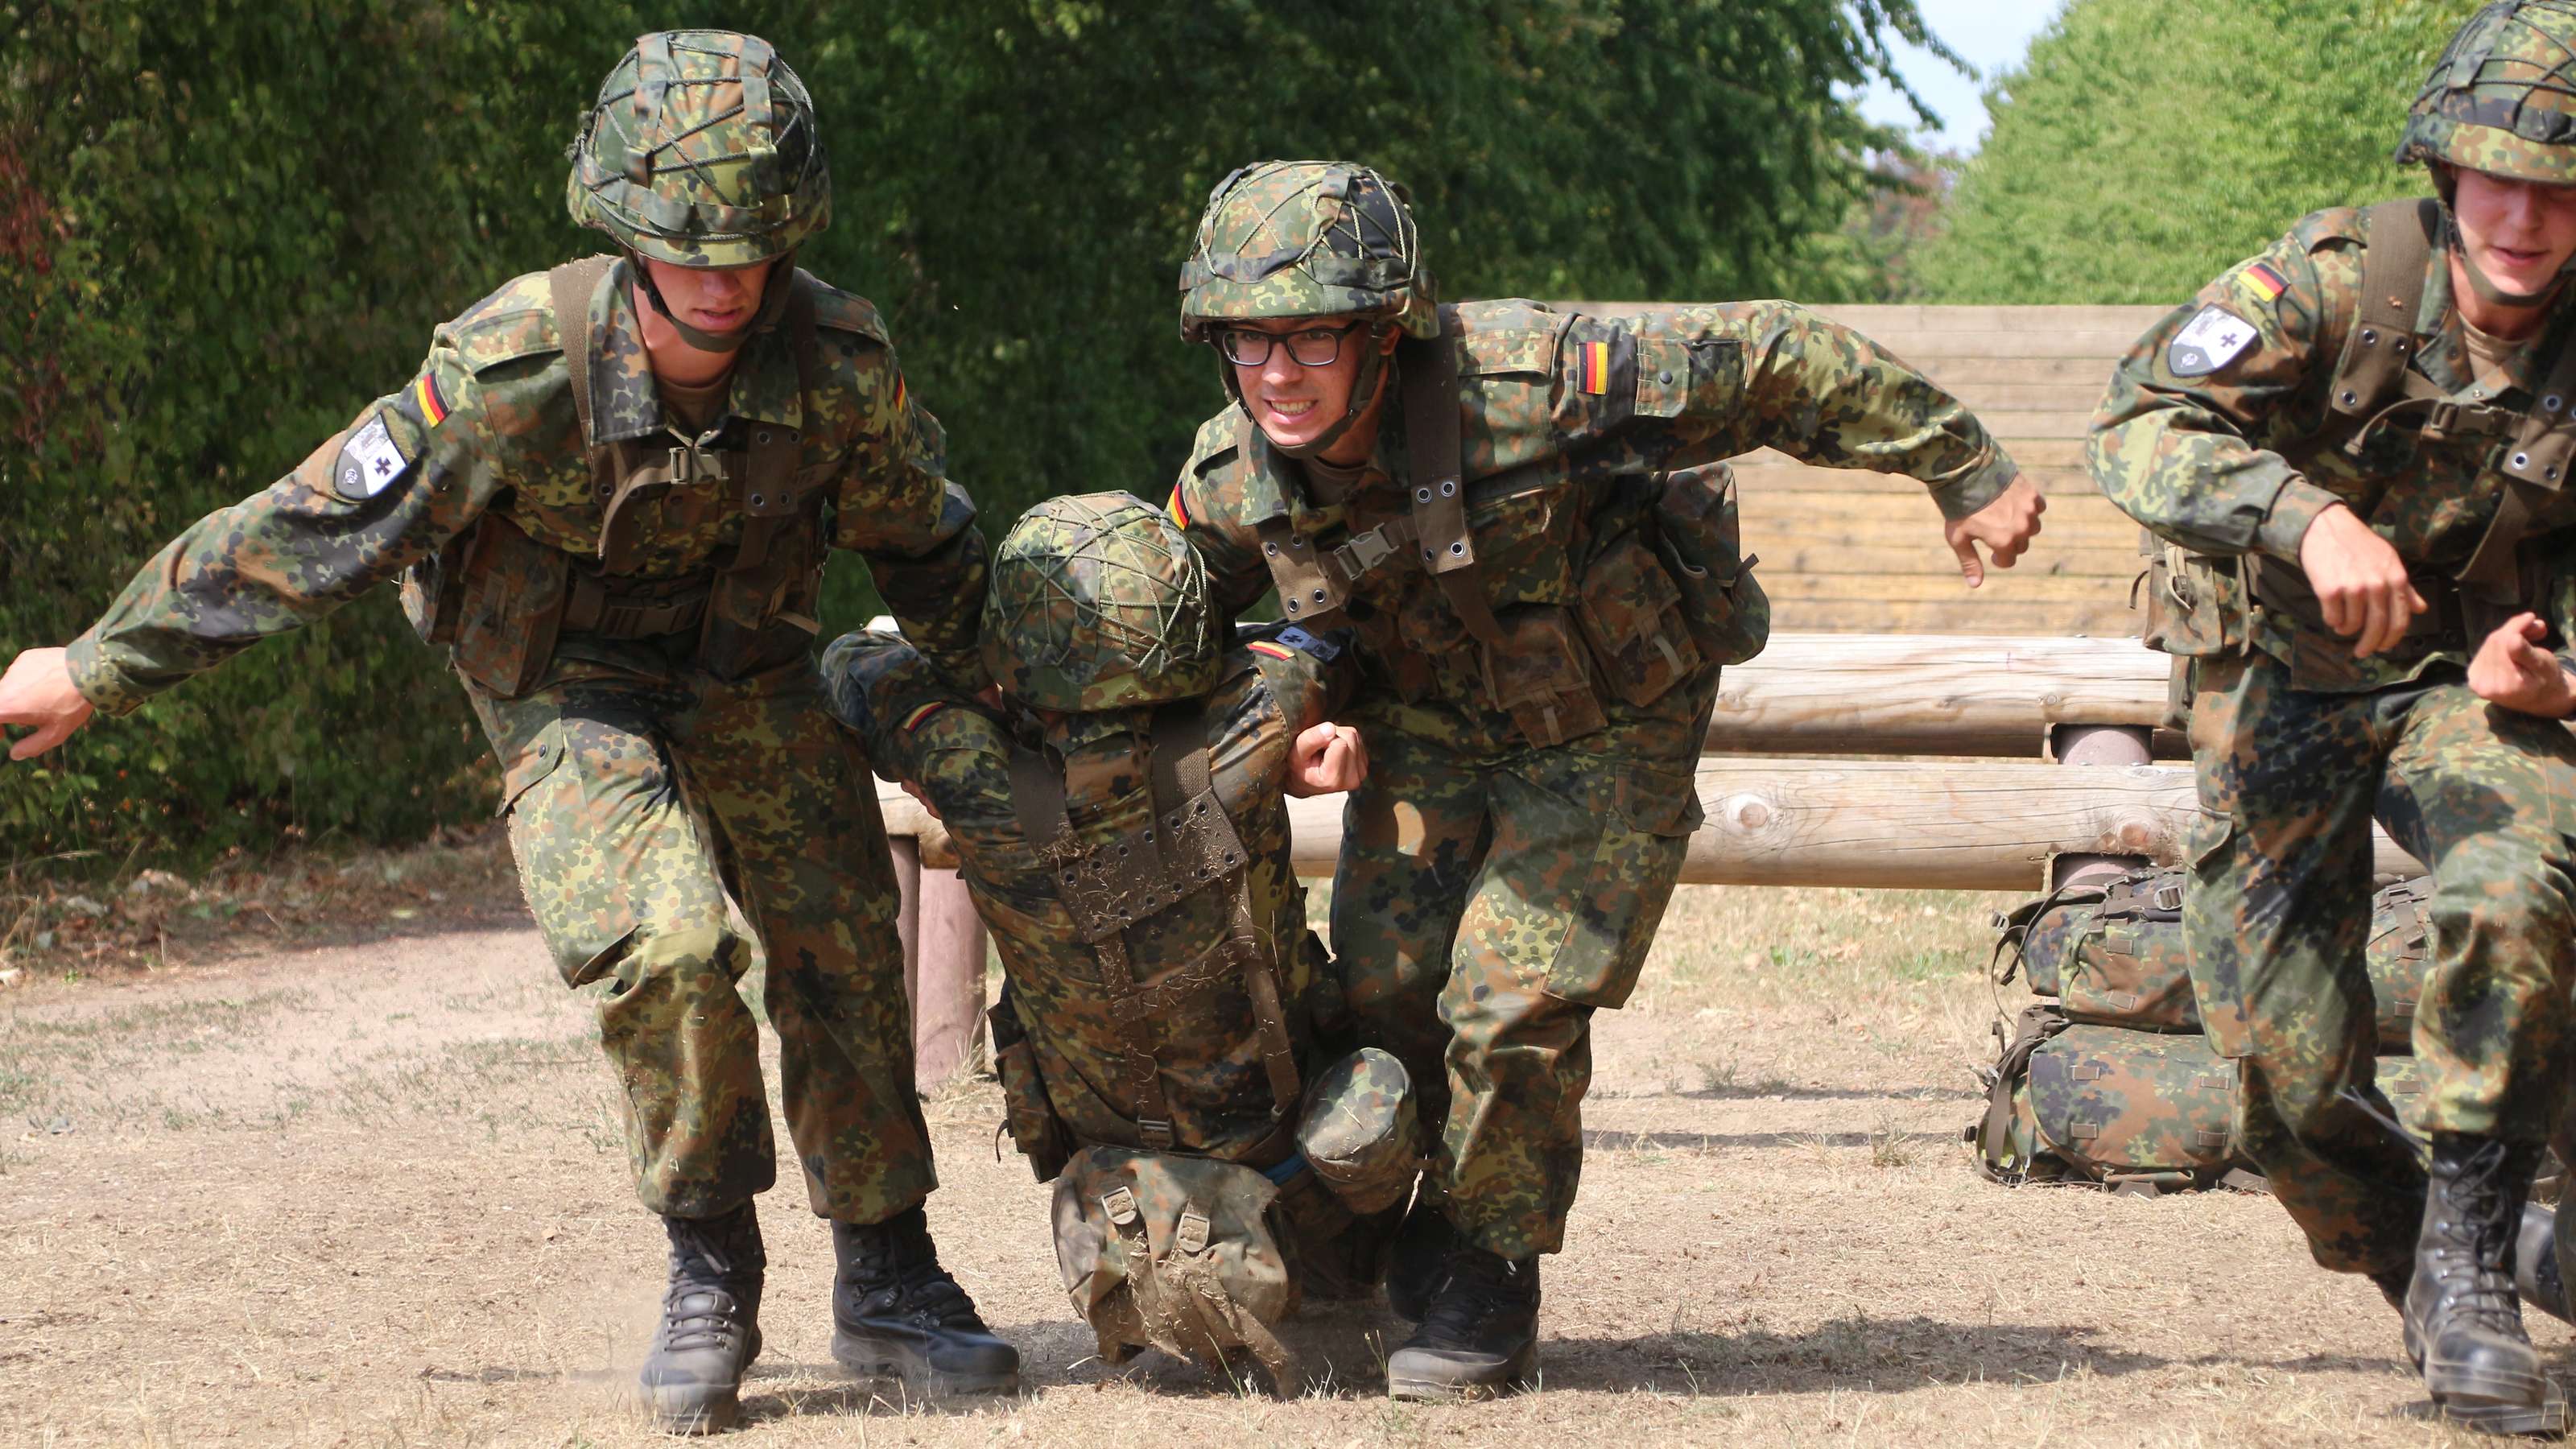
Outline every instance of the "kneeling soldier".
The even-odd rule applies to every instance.
[[[2525,1334],[2515,1297],[2516,1229],[2569,1063],[2570,932],[2576,932],[2576,742],[2561,725],[2489,705],[2466,685],[2467,649],[2500,621],[2536,602],[2528,576],[2576,539],[2565,475],[2576,459],[2576,313],[2565,284],[2576,265],[2576,3],[2510,0],[2483,8],[2452,41],[2414,103],[2397,159],[2429,164],[2440,197],[2317,213],[2159,324],[2121,366],[2095,426],[2089,461],[2105,495],[2182,550],[2169,598],[2191,610],[2168,638],[2194,660],[2191,729],[2202,806],[2185,915],[2201,1016],[2215,1045],[2242,1064],[2237,1133],[2326,1268],[2367,1274],[2404,1316],[2404,1340],[2437,1406],[2489,1432],[2557,1431],[2566,1413]],[[2371,992],[2363,970],[2373,817],[2432,870],[2434,960],[2414,1022],[2432,1136],[2429,1169],[2393,1135],[2374,1079]],[[2571,610],[2546,608],[2563,636]]]
[[[862,632],[831,645],[823,669],[839,713],[865,738],[871,759],[922,793],[948,828],[978,910],[996,938],[1008,983],[992,1018],[1013,1137],[1041,1180],[1056,1180],[1055,1237],[1067,1289],[1112,1363],[1152,1345],[1222,1369],[1228,1349],[1247,1348],[1283,1393],[1300,1377],[1273,1330],[1308,1291],[1343,1297],[1367,1292],[1383,1274],[1382,1245],[1419,1165],[1405,1069],[1383,1051],[1345,1051],[1339,983],[1305,920],[1283,796],[1350,788],[1365,767],[1356,736],[1323,721],[1344,678],[1338,642],[1287,626],[1221,650],[1198,554],[1163,514],[1127,494],[1052,499],[1025,516],[997,551],[983,620],[983,660],[1004,691],[1004,712],[983,708],[901,640]]]

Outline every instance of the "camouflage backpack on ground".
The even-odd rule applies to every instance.
[[[1998,917],[1995,982],[2001,986],[2020,973],[2035,995],[2051,998],[2070,1021],[2158,1032],[2200,1031],[2181,921],[2182,896],[2188,873],[2179,867],[2136,870],[2099,887],[2059,890]],[[2373,898],[2367,964],[2375,999],[2380,1050],[2401,1053],[2411,1051],[2412,1019],[2429,962],[2429,879],[2418,878],[2386,887]]]
[[[1999,1020],[2000,1062],[1983,1073],[1988,1111],[1965,1131],[1983,1175],[2000,1182],[2090,1182],[2138,1193],[2261,1184],[2232,1142],[2236,1063],[2217,1055],[2201,1034],[2180,916],[2187,872],[2165,868],[2133,871],[2102,886],[2056,891],[2000,916],[1994,981],[2007,984],[2018,971],[2042,1000],[2025,1009],[2008,1041]],[[2428,878],[2388,886],[2374,897],[2367,963],[2377,1007],[2378,1083],[2405,1123],[2418,1120],[2417,1066],[2409,1054],[2413,1013],[2429,958]]]
[[[1248,1350],[1280,1394],[1295,1393],[1303,1383],[1295,1359],[1269,1327],[1292,1313],[1297,1298],[1286,1259],[1265,1218],[1280,1189],[1260,1170],[1216,1159],[1098,1145],[1075,1151],[1057,1181],[1052,1217],[1059,1265],[1074,1310],[1093,1327],[1102,1360],[1115,1365],[1150,1346],[1215,1367],[1230,1366],[1232,1350]]]
[[[2231,1140],[2237,1074],[2235,1062],[2220,1057],[2198,1033],[2160,1033],[2072,1021],[2052,1003],[2036,1003],[2025,1010],[1999,1064],[1986,1072],[1988,1111],[1964,1132],[1983,1175],[1994,1181],[2092,1183],[2141,1195],[2231,1185],[2258,1189],[2262,1182]],[[2417,1069],[2412,1057],[2386,1056],[2377,1060],[2377,1082],[2403,1121],[2415,1126],[2420,1116]]]

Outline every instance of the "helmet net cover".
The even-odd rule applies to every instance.
[[[1183,338],[1202,341],[1211,321],[1353,315],[1392,321],[1414,336],[1437,336],[1436,297],[1431,277],[1422,265],[1418,233],[1405,191],[1369,167],[1330,161],[1269,161],[1242,168],[1215,186],[1195,234],[1192,257],[1181,272]]]
[[[571,148],[566,207],[576,223],[602,231],[640,255],[688,267],[729,267],[755,264],[784,255],[829,223],[828,167],[812,101],[800,80],[764,39],[728,31],[686,30],[646,34],[609,73]]]
[[[2399,165],[2436,162],[2502,177],[2553,184],[2576,184],[2576,0],[2499,0],[2480,9],[2451,39],[2418,93],[2394,158]]]
[[[1080,713],[1194,697],[1214,687],[1216,663],[1204,566],[1193,546],[1165,515],[1131,494],[1106,493],[1053,498],[1028,511],[1003,540],[992,563],[980,640],[988,671],[1019,701],[1044,709]]]

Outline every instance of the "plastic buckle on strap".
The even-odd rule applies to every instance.
[[[2443,399],[2432,403],[2421,431],[2423,437],[2432,441],[2444,441],[2460,420],[2463,409],[2455,400]]]
[[[1104,1211],[1113,1223],[1122,1226],[1132,1225],[1140,1215],[1133,1192],[1126,1186],[1122,1185],[1101,1196],[1100,1202]]]
[[[729,479],[722,452],[703,452],[691,444],[670,448],[668,456],[668,478],[674,485],[682,485],[705,481],[723,482]]]
[[[1157,1150],[1168,1150],[1176,1139],[1172,1124],[1166,1120],[1146,1118],[1138,1121],[1137,1125],[1145,1146]]]
[[[1210,1220],[1193,1204],[1185,1208],[1179,1219],[1175,1236],[1175,1247],[1184,1254],[1197,1255],[1207,1247],[1210,1234]]]
[[[2153,901],[2156,908],[2160,910],[2174,911],[2182,909],[2183,895],[2181,886],[2169,883],[2157,887],[2153,894]]]
[[[1385,537],[1382,526],[1353,536],[1343,545],[1333,551],[1332,557],[1347,579],[1355,579],[1375,569],[1398,551]]]

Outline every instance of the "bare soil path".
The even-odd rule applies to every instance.
[[[2150,1200],[1988,1186],[1968,1169],[1957,1131],[1978,1110],[1970,1066],[1991,1057],[1982,901],[1928,893],[1685,890],[1635,1004],[1600,1019],[1586,1181],[1566,1254],[1547,1263],[1543,1392],[1472,1408],[1401,1406],[1384,1399],[1380,1358],[1405,1329],[1379,1309],[1343,1309],[1303,1324],[1297,1340],[1334,1381],[1294,1402],[1240,1397],[1165,1359],[1109,1370],[1063,1304],[1043,1226],[1048,1192],[991,1149],[999,1094],[985,1082],[954,1083],[931,1104],[944,1185],[930,1209],[947,1260],[1028,1362],[1026,1398],[922,1407],[829,1366],[826,1235],[791,1192],[763,1199],[773,1266],[743,1445],[1069,1443],[2451,1443],[2456,1435],[2402,1417],[2415,1395],[2390,1314],[2367,1284],[2316,1272],[2271,1201],[2232,1193]],[[584,1003],[560,990],[530,928],[487,869],[484,883],[379,929],[200,953],[163,971],[37,982],[0,998],[0,1442],[35,1444],[651,1444],[625,1397],[659,1295],[660,1233],[631,1201],[615,1107]],[[2566,1330],[2534,1327],[2559,1374],[2576,1375]]]

